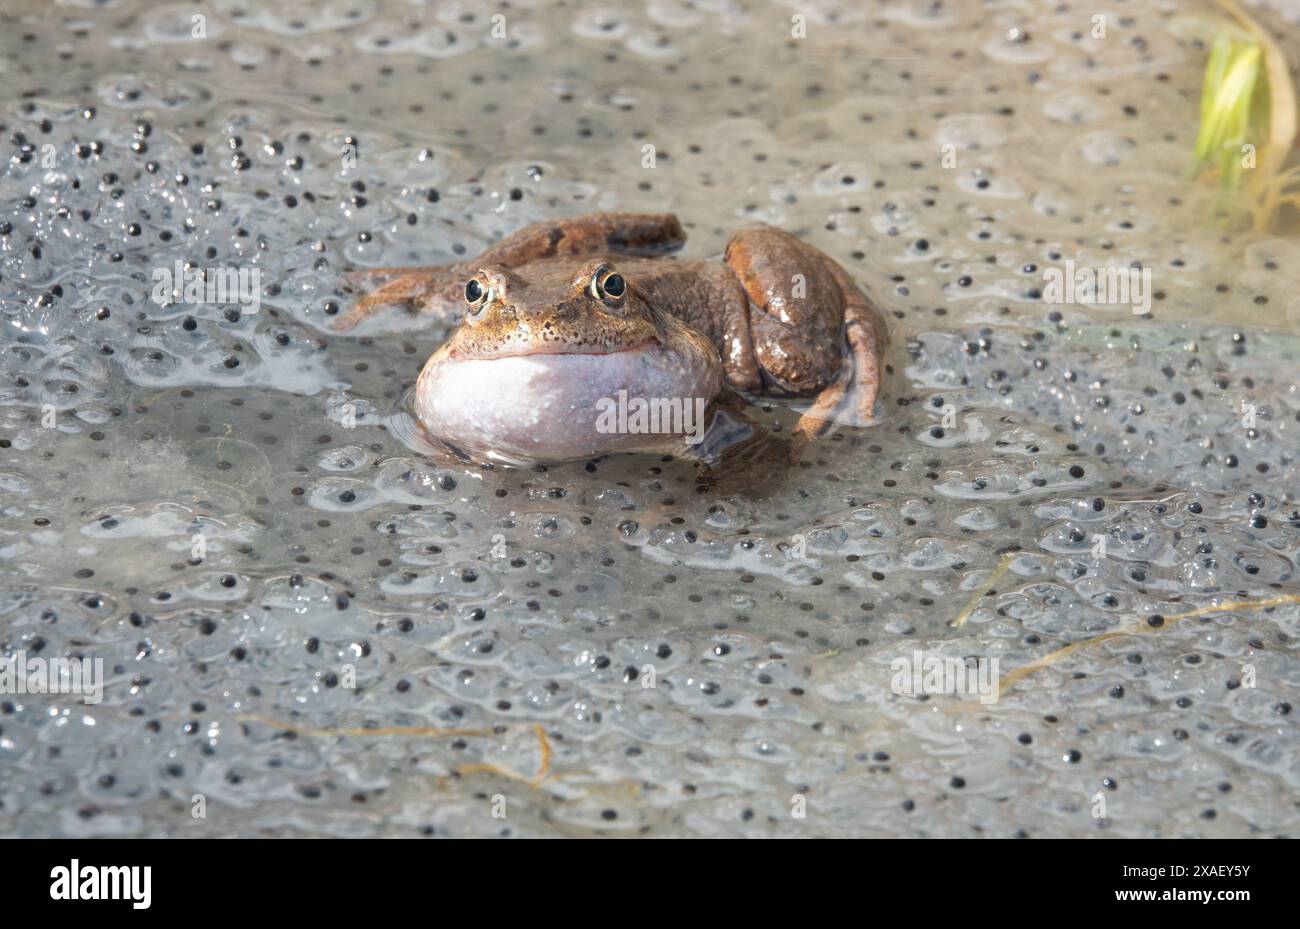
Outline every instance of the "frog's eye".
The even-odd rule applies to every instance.
[[[597,298],[607,302],[619,302],[626,293],[626,282],[621,274],[610,269],[602,269],[593,278],[592,285],[593,293]]]
[[[472,313],[476,313],[486,304],[489,291],[477,278],[472,278],[467,283],[465,289],[465,296],[466,302],[470,305]]]

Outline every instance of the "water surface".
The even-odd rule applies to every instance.
[[[170,6],[122,2],[6,3],[0,17],[0,641],[7,655],[103,657],[105,699],[0,695],[0,833],[12,835],[515,835],[1230,836],[1295,834],[1300,755],[1292,703],[1300,680],[1297,481],[1297,245],[1212,224],[1212,196],[1187,182],[1209,22],[1187,5],[1148,0],[1111,12],[1098,39],[1090,8],[1006,2],[774,3],[214,3]],[[889,317],[894,335],[879,425],[825,439],[764,498],[702,489],[692,464],[633,455],[536,470],[447,469],[417,454],[393,430],[403,395],[446,330],[389,314],[348,337],[329,331],[350,267],[454,261],[530,221],[597,210],[676,211],[688,226],[688,257],[718,254],[733,231],[760,220],[794,231],[844,263]],[[914,654],[995,659],[1006,673],[1075,641],[1216,605],[1273,600],[1274,607],[1212,612],[1081,650],[1019,683],[995,703],[894,693],[890,662]],[[1151,310],[1044,302],[1044,271],[1065,265],[1150,269]],[[261,306],[151,302],[155,270],[179,262],[260,272]],[[787,431],[796,414],[775,402],[757,415]]]

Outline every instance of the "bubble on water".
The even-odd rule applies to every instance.
[[[602,40],[617,40],[625,38],[629,34],[630,26],[614,8],[597,8],[584,11],[574,18],[572,28],[575,34],[584,38]]]
[[[1035,38],[1035,34],[1023,25],[1015,24],[1007,24],[999,34],[987,38],[981,46],[982,53],[992,60],[1015,65],[1036,65],[1050,60],[1054,52],[1050,43]]]
[[[1120,165],[1129,159],[1136,150],[1137,146],[1131,138],[1111,131],[1098,131],[1087,135],[1080,141],[1078,151],[1083,160],[1092,165],[1107,167],[1112,167]]]

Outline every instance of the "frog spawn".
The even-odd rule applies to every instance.
[[[1124,111],[1136,67],[1170,68],[1168,107],[1196,64],[1160,12],[1132,12],[1141,40],[1082,48],[1049,10],[988,24],[981,4],[946,4],[947,29],[914,28],[915,9],[890,9],[869,37],[884,59],[947,60],[951,35],[979,32],[981,81],[930,65],[857,68],[766,37],[745,17],[672,18],[659,5],[603,21],[570,11],[539,14],[510,68],[491,67],[476,21],[421,21],[422,41],[394,50],[401,21],[376,4],[306,16],[219,4],[210,31],[231,45],[176,45],[177,24],[114,15],[91,32],[127,41],[88,78],[33,42],[20,43],[0,181],[0,288],[7,339],[0,356],[0,560],[4,648],[49,655],[101,654],[109,681],[103,705],[7,696],[0,706],[0,790],[5,834],[155,834],[191,824],[188,797],[208,796],[207,834],[553,834],[557,828],[664,834],[1039,834],[1206,835],[1292,832],[1295,606],[1150,624],[1211,598],[1259,600],[1291,590],[1296,552],[1294,338],[1241,326],[1260,307],[1285,308],[1295,266],[1281,243],[1260,243],[1240,263],[1152,171],[1169,152]],[[363,340],[334,339],[323,326],[344,304],[342,268],[455,259],[514,227],[593,206],[680,211],[702,256],[749,218],[800,229],[856,272],[893,314],[900,347],[879,426],[828,439],[764,499],[702,491],[687,462],[615,457],[544,470],[476,471],[433,465],[384,428],[442,330],[397,320]],[[1102,643],[1030,678],[993,709],[890,692],[891,661],[918,649],[1019,667],[1072,640],[1133,625],[1162,632]],[[1112,251],[1140,255],[1161,274],[1153,320],[1041,304],[1042,267],[1068,258],[1100,266]],[[262,310],[151,302],[151,271],[176,259],[262,269]],[[252,106],[225,89],[309,80],[330,111],[378,114],[362,129],[309,115],[282,99]],[[589,72],[546,81],[530,51],[590,41]],[[1098,174],[1042,185],[1022,167],[1058,153]],[[369,723],[489,734],[323,737]],[[475,121],[434,134],[430,84]],[[687,56],[661,86],[628,79],[655,54]],[[533,722],[543,723],[560,777],[528,788],[541,763]],[[1084,64],[1114,95],[1066,106]],[[656,143],[659,170],[648,172],[626,134],[635,123]],[[796,103],[772,93],[764,70],[801,74]],[[510,795],[510,822],[492,821],[477,795],[487,789]],[[793,414],[774,403],[757,413],[768,427],[788,431]],[[208,81],[169,66],[182,54],[206,60]],[[523,777],[446,775],[480,761]],[[955,146],[957,170],[933,164],[940,144]],[[259,57],[255,47],[283,42],[300,54]],[[808,798],[808,820],[790,817],[793,794]],[[1108,820],[1090,815],[1095,792],[1105,791]],[[90,41],[67,29],[76,64]]]

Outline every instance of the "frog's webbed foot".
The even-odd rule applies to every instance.
[[[723,494],[740,493],[756,498],[770,495],[784,482],[786,469],[781,466],[787,444],[752,418],[747,402],[740,396],[725,388],[709,409],[706,419],[709,425],[702,442],[688,448],[683,457],[695,460],[701,469],[697,483],[699,489]]]

